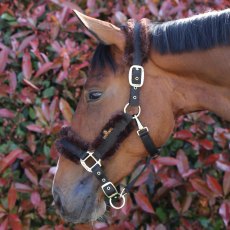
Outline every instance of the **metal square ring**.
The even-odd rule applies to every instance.
[[[97,165],[99,165],[101,168],[101,159],[97,160],[93,155],[95,153],[91,151],[87,151],[88,155],[88,157],[87,155],[84,159],[80,159],[80,162],[83,167],[89,172],[92,172],[92,169]],[[86,164],[86,161],[91,157],[95,163],[90,167]]]

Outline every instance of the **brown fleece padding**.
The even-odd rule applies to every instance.
[[[115,123],[122,119],[123,119],[123,113],[120,113],[111,118],[107,124],[104,127],[100,133],[97,137],[93,142],[91,146],[92,146],[92,149],[97,149],[97,148],[104,140],[104,135],[103,131],[105,130],[109,130],[109,129],[114,127]],[[111,147],[109,151],[102,157],[102,160],[106,159],[107,157],[111,157],[116,151],[119,147],[120,145],[123,141],[131,132],[134,128],[134,125],[132,121],[126,128],[123,132],[121,132],[117,139],[117,141],[115,145]]]
[[[133,42],[135,38],[134,37],[133,32],[136,21],[134,19],[130,19],[129,21],[128,19],[126,26],[124,26],[121,28],[123,31],[126,37],[126,42],[124,59],[125,59],[126,64],[131,65],[132,65],[133,55],[134,51]],[[142,59],[143,63],[147,61],[151,47],[151,34],[149,30],[149,25],[150,21],[147,19],[142,19],[138,22],[141,24],[141,38],[142,48],[141,46],[142,54]]]
[[[79,163],[79,158],[72,152],[68,151],[62,143],[64,142],[68,145],[68,142],[76,147],[76,149],[80,149],[84,151],[86,151],[90,149],[96,149],[104,140],[104,135],[103,131],[114,127],[115,123],[120,120],[123,119],[123,113],[119,113],[112,117],[109,121],[103,128],[99,134],[91,144],[85,141],[76,133],[70,128],[72,127],[66,127],[62,128],[59,134],[59,138],[55,142],[58,152],[63,155],[67,158],[76,163]],[[113,155],[119,147],[119,146],[126,137],[130,134],[134,127],[134,125],[132,121],[123,132],[118,136],[117,143],[113,146],[111,146],[110,150],[104,155],[102,159],[105,159]]]

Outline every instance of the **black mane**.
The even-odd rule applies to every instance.
[[[192,51],[195,50],[204,50],[220,46],[230,45],[230,10],[224,10],[226,11],[212,12],[208,13],[199,15],[189,18],[172,21],[161,23],[152,23],[150,27],[151,38],[154,49],[162,54],[171,53],[173,54]]]
[[[230,45],[230,10],[223,11],[217,11],[199,15],[184,19],[181,19],[167,22],[159,23],[154,22],[150,24],[149,36],[151,41],[152,47],[157,51],[162,54],[168,54],[166,53],[176,54],[186,52],[190,52],[196,50],[204,50],[212,48],[219,46],[223,46]],[[103,69],[107,66],[115,72],[116,70],[116,63],[111,52],[111,46],[100,43],[97,47],[93,56],[90,67],[92,70],[99,69],[99,70]],[[130,39],[130,34],[126,34],[126,38],[127,44],[132,46]],[[144,46],[146,37],[145,38],[142,33],[142,46]],[[128,52],[133,52],[132,47]],[[124,55],[129,56],[129,53]],[[132,34],[132,29],[130,30]]]

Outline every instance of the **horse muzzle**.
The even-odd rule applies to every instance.
[[[100,185],[96,179],[92,174],[85,173],[84,178],[70,190],[61,189],[55,186],[54,185],[52,191],[54,199],[55,205],[57,209],[58,214],[60,214],[64,220],[74,223],[82,223],[91,222],[96,220],[103,215],[106,209],[106,206],[101,193],[100,189]]]

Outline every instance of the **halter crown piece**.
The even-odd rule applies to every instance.
[[[141,24],[138,22],[136,22],[134,28],[134,41],[133,43],[134,47],[133,64],[130,68],[128,77],[130,86],[130,93],[129,102],[125,105],[124,110],[121,115],[117,116],[120,118],[112,118],[115,120],[114,125],[107,130],[102,130],[103,136],[101,144],[93,150],[85,151],[73,144],[64,139],[59,140],[59,144],[60,144],[69,152],[80,159],[80,162],[84,169],[93,174],[98,179],[101,184],[102,191],[109,200],[110,205],[115,209],[121,209],[125,204],[125,195],[130,192],[131,189],[143,171],[147,168],[150,163],[151,159],[158,157],[159,153],[158,149],[155,145],[149,134],[148,128],[143,126],[139,118],[141,113],[141,109],[139,101],[140,95],[140,90],[144,83],[144,69],[142,66],[141,35]],[[129,128],[133,121],[134,119],[138,128],[136,133],[141,139],[142,142],[149,154],[145,165],[140,172],[131,182],[127,184],[120,193],[115,186],[106,176],[102,168],[101,160],[105,154],[113,148],[117,143],[121,135]],[[138,110],[136,114],[130,114],[127,109],[131,108],[137,108]]]

